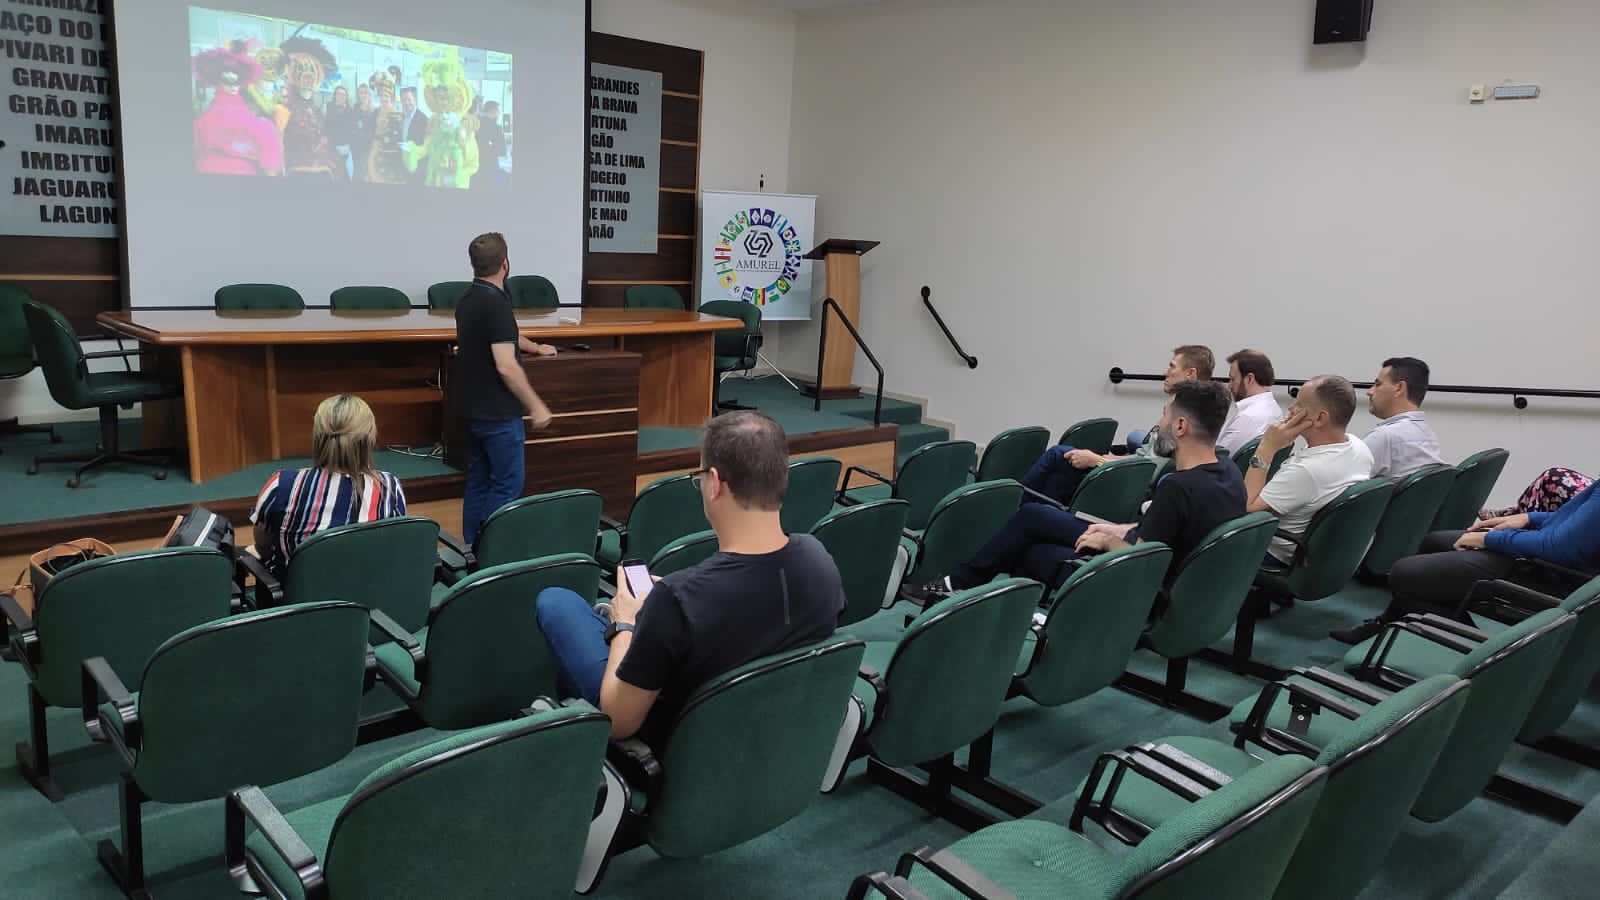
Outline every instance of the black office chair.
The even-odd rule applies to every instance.
[[[73,410],[98,408],[102,441],[95,454],[61,454],[36,457],[26,470],[29,475],[37,474],[40,463],[81,463],[66,485],[77,488],[84,473],[116,461],[157,466],[156,480],[164,479],[175,454],[169,449],[122,450],[120,446],[117,409],[118,405],[173,399],[181,396],[181,387],[164,379],[159,373],[135,372],[126,360],[138,350],[123,350],[85,353],[71,325],[57,309],[33,301],[24,305],[29,334],[52,397],[59,405]],[[125,372],[89,372],[88,363],[90,359],[123,357]]]
[[[0,285],[0,379],[13,379],[23,377],[36,367],[27,323],[23,309],[32,299],[25,291],[12,286]],[[52,443],[59,443],[61,439],[52,426],[35,424],[22,425],[16,417],[0,420],[0,437],[31,433],[48,434]]]

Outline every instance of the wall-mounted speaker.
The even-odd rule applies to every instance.
[[[1314,44],[1323,44],[1365,41],[1370,27],[1374,0],[1317,0],[1314,31]]]

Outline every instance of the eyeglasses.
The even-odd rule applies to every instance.
[[[691,483],[697,490],[701,488],[704,475],[712,471],[709,467],[696,470],[690,474]]]

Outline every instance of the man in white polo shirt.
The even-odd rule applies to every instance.
[[[1349,380],[1335,375],[1323,375],[1306,382],[1285,418],[1267,428],[1246,472],[1245,483],[1248,512],[1268,511],[1279,517],[1279,529],[1295,536],[1302,536],[1316,512],[1352,485],[1372,478],[1373,456],[1365,443],[1351,438],[1345,431],[1356,408],[1356,394]],[[1293,558],[1296,546],[1285,538],[1275,537],[1269,548],[1267,565],[1287,565]],[[1302,436],[1308,446],[1292,454],[1269,482],[1267,476],[1273,456]]]
[[[1374,458],[1374,476],[1400,479],[1425,466],[1440,463],[1439,442],[1420,407],[1429,385],[1429,366],[1421,360],[1409,356],[1386,359],[1368,394],[1371,413],[1381,420],[1364,440]]]
[[[1261,436],[1267,427],[1283,418],[1284,413],[1273,395],[1272,388],[1275,383],[1275,374],[1269,358],[1258,350],[1244,349],[1229,356],[1229,386],[1235,405],[1234,413],[1217,437],[1217,445],[1226,448],[1229,454],[1235,453],[1246,443]]]

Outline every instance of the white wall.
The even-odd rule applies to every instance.
[[[1109,367],[1159,373],[1176,343],[1207,342],[1221,356],[1246,345],[1268,352],[1285,378],[1332,372],[1369,380],[1385,355],[1414,354],[1431,362],[1435,382],[1593,388],[1594,285],[1600,281],[1600,122],[1590,95],[1600,77],[1592,40],[1600,15],[1588,0],[1415,0],[1378,4],[1367,45],[1312,47],[1312,0],[1116,0],[984,2],[952,0],[804,14],[798,29],[789,190],[819,194],[819,233],[884,241],[864,262],[863,330],[888,371],[890,389],[933,399],[929,411],[980,442],[1004,427],[1115,414],[1126,428],[1153,423],[1161,403],[1156,385],[1108,386]],[[1495,501],[1508,503],[1535,472],[1555,463],[1596,471],[1590,442],[1600,411],[1594,402],[1536,400],[1521,414],[1507,400],[1434,395],[1426,404],[1451,461],[1493,444],[1513,451]],[[1468,105],[1468,85],[1509,80],[1542,84],[1541,100]],[[924,283],[980,368],[967,371],[921,309],[916,290]],[[780,364],[803,371],[814,367],[814,324],[791,327]],[[858,358],[857,383],[870,383],[871,370]]]

